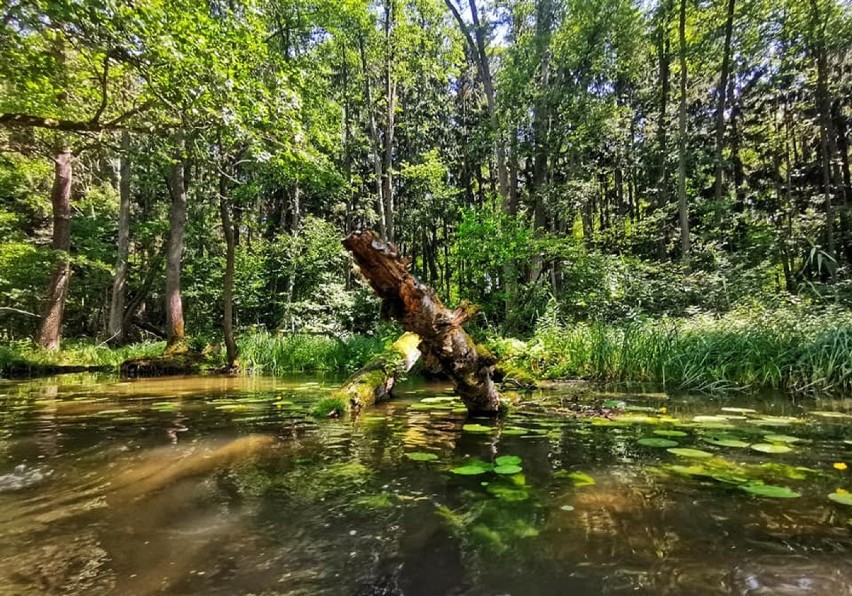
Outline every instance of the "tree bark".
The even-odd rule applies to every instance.
[[[724,169],[723,152],[725,125],[725,112],[730,64],[732,35],[735,10],[735,0],[728,0],[722,63],[718,91],[718,98],[716,114],[715,139],[715,170],[714,193],[717,224],[721,221],[721,201],[723,189]]]
[[[122,344],[124,337],[124,328],[123,324],[125,303],[130,231],[131,169],[129,153],[130,147],[130,135],[125,131],[122,135],[122,152],[120,158],[119,185],[119,210],[116,266],[113,281],[109,315],[108,330],[110,341],[116,344]]]
[[[678,163],[678,207],[680,227],[682,258],[684,262],[688,262],[691,250],[691,243],[689,225],[689,217],[686,194],[686,106],[687,78],[686,37],[685,33],[686,23],[686,0],[681,0],[680,5],[679,30],[680,95],[679,114]]]
[[[70,257],[70,230],[71,208],[70,202],[73,177],[72,161],[73,157],[69,149],[63,147],[54,158],[54,180],[51,192],[51,200],[53,216],[53,231],[51,247],[59,260],[52,273],[43,310],[41,323],[36,340],[40,347],[53,351],[59,350],[66,297],[71,274]]]
[[[463,306],[453,311],[446,308],[432,289],[424,285],[408,272],[408,261],[401,257],[393,244],[386,244],[371,231],[351,233],[344,241],[344,245],[352,254],[361,272],[384,303],[383,308],[393,318],[400,322],[407,331],[417,334],[421,339],[420,349],[429,365],[438,368],[448,376],[471,414],[496,415],[500,409],[499,395],[492,379],[496,359],[485,349],[475,344],[461,327],[474,313],[472,309]]]
[[[230,202],[227,190],[227,181],[224,173],[220,173],[219,182],[219,192],[220,214],[226,246],[226,263],[223,284],[223,334],[226,347],[227,363],[228,372],[236,371],[239,353],[234,334],[233,290],[235,265],[235,243],[234,230],[230,215]]]
[[[420,339],[416,334],[407,332],[395,341],[388,350],[373,359],[355,373],[334,393],[334,397],[344,398],[350,410],[357,412],[366,407],[388,398],[396,382],[408,373],[421,356],[418,346]]]
[[[184,321],[181,294],[181,276],[183,244],[186,218],[186,202],[185,159],[182,154],[171,169],[169,179],[169,188],[172,200],[169,219],[170,227],[166,259],[166,280],[165,297],[167,350],[172,349],[182,343],[185,338]],[[182,139],[178,142],[181,154],[185,144]]]
[[[383,196],[382,161],[380,155],[380,141],[372,99],[365,45],[363,35],[359,35],[359,50],[364,80],[364,89],[370,136],[373,170],[375,181],[380,230],[383,235],[387,233],[387,228]]]

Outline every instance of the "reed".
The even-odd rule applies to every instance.
[[[242,335],[238,340],[242,367],[255,373],[275,375],[290,373],[334,372],[353,372],[385,348],[385,341],[376,337],[356,335],[339,338],[318,335],[298,334],[272,334],[264,332],[252,332]]]
[[[801,307],[768,310],[742,309],[718,316],[704,315],[680,319],[659,319],[616,325],[585,323],[570,325],[547,325],[524,345],[494,342],[496,351],[515,365],[524,367],[541,378],[579,378],[606,381],[655,383],[666,387],[708,391],[768,388],[802,392],[842,392],[852,390],[852,313],[838,309],[811,311]]]

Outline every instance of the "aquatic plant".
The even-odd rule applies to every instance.
[[[238,340],[242,363],[245,368],[256,373],[277,375],[289,373],[312,372],[353,372],[385,349],[386,341],[382,338],[370,336],[352,335],[340,338],[320,335],[296,334],[274,334],[263,332],[253,332],[242,335]]]

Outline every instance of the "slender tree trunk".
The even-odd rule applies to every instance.
[[[369,127],[374,179],[375,184],[380,231],[384,237],[387,233],[387,226],[383,195],[382,160],[380,156],[380,140],[371,93],[371,89],[366,51],[363,35],[359,35],[359,50],[364,80],[364,86],[365,100]]]
[[[122,147],[120,159],[119,184],[119,204],[117,254],[115,270],[113,281],[109,316],[108,331],[111,342],[121,344],[124,339],[124,329],[123,325],[126,291],[130,233],[131,171],[130,156],[130,134],[124,131],[121,140]]]
[[[239,353],[234,334],[234,316],[233,293],[235,262],[235,240],[233,227],[230,214],[230,202],[225,174],[220,172],[219,183],[219,193],[220,213],[226,247],[226,263],[223,284],[223,330],[227,359],[227,367],[229,371],[236,371]]]
[[[172,349],[182,343],[185,338],[184,320],[181,293],[181,278],[182,256],[186,218],[186,201],[185,158],[182,153],[185,146],[182,136],[178,143],[178,149],[181,154],[179,158],[171,168],[169,176],[169,187],[171,198],[171,206],[169,220],[170,228],[166,259],[166,279],[165,298],[167,349]]]
[[[669,0],[665,0],[660,8],[660,21],[658,33],[658,47],[660,90],[660,101],[657,125],[658,167],[656,179],[657,190],[657,210],[665,210],[669,203],[668,186],[668,145],[667,141],[668,125],[667,115],[670,84]],[[658,254],[661,259],[665,257],[668,234],[669,234],[668,225],[665,218],[660,218],[660,227],[658,250]]]
[[[497,110],[496,98],[489,57],[487,51],[486,33],[480,21],[479,11],[474,0],[468,0],[472,21],[473,34],[452,0],[445,0],[446,4],[451,11],[468,44],[470,54],[476,62],[477,69],[484,88],[494,146],[499,193],[503,201],[504,211],[508,213],[510,209],[509,203],[510,197],[506,153],[500,132],[499,120]]]
[[[384,203],[386,229],[385,238],[389,241],[395,241],[394,217],[393,170],[393,146],[395,130],[396,93],[397,85],[393,71],[395,55],[393,48],[395,9],[394,0],[386,0],[386,20],[385,24],[386,46],[386,96],[387,104],[384,155],[383,199]]]
[[[723,190],[724,166],[723,153],[725,126],[725,113],[730,66],[732,35],[735,10],[735,0],[728,0],[722,63],[718,91],[715,132],[715,172],[714,193],[717,225],[721,223],[722,215],[721,201]]]
[[[686,0],[681,0],[680,5],[679,30],[680,97],[679,112],[678,165],[678,206],[680,227],[682,258],[685,263],[689,261],[691,250],[691,243],[689,225],[689,216],[686,193],[686,159],[687,79],[686,41]]]
[[[42,313],[41,323],[36,340],[38,345],[47,350],[55,351],[59,349],[65,304],[71,272],[70,259],[70,230],[71,208],[70,202],[73,178],[72,162],[73,156],[68,148],[64,148],[59,151],[54,159],[54,179],[51,191],[51,200],[53,216],[53,231],[51,247],[59,260],[52,272]]]

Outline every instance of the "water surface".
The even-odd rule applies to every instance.
[[[306,413],[335,380],[201,377],[118,382],[112,377],[68,376],[25,382],[0,382],[0,593],[7,594],[512,594],[852,594],[852,509],[842,491],[852,489],[846,462],[852,465],[852,403],[848,400],[793,400],[780,396],[715,398],[632,392],[604,393],[568,386],[532,393],[501,422],[467,419],[446,385],[408,385],[396,400],[372,409],[356,420],[314,420]],[[588,403],[597,415],[575,416]]]

